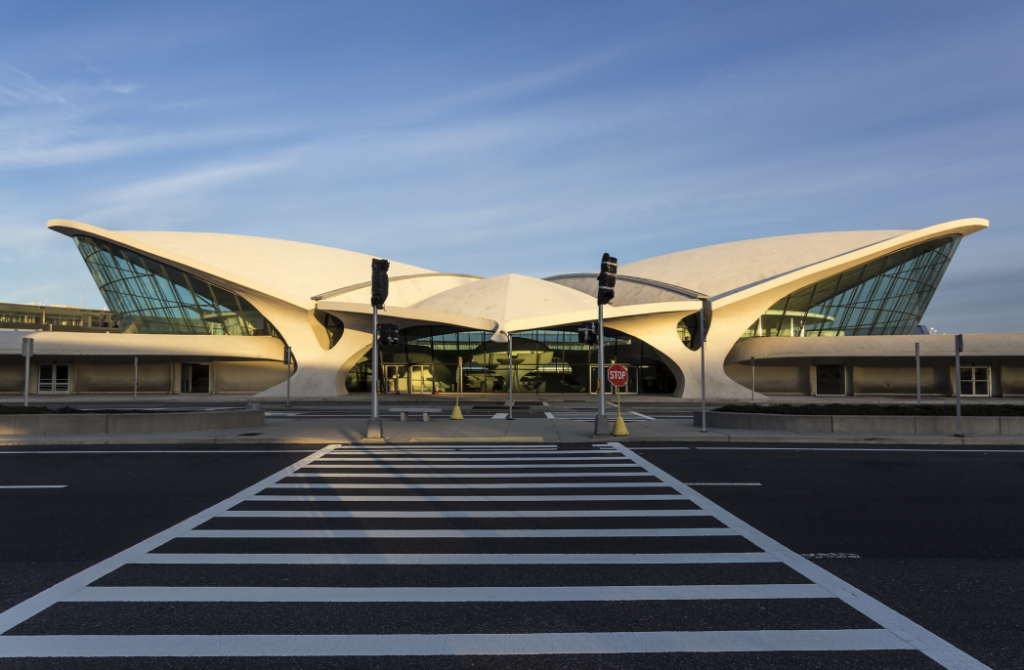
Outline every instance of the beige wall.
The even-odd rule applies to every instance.
[[[854,367],[853,373],[854,395],[916,395],[916,369],[912,367]],[[944,365],[927,366],[922,363],[921,374],[922,394],[947,396],[954,392],[951,382],[950,366]]]
[[[6,359],[13,359],[0,361],[0,393],[22,393],[24,388],[24,364],[23,359],[12,357],[3,357]]]
[[[74,393],[133,393],[135,368],[133,363],[116,362],[78,361],[71,364],[70,374]],[[170,393],[172,388],[172,363],[166,362],[140,363],[138,367],[139,393]]]
[[[798,365],[756,365],[756,392],[760,394],[773,395],[806,395],[810,393],[807,367]],[[751,379],[750,366],[741,364],[729,364],[725,366],[725,373],[735,382],[749,389],[751,385]]]
[[[258,393],[286,381],[286,368],[283,363],[278,363],[267,361],[217,361],[212,364],[213,392],[217,394],[228,394],[241,395]]]
[[[1001,374],[1003,396],[1019,396],[1024,395],[1024,367],[1018,367],[1002,366],[1000,370]]]

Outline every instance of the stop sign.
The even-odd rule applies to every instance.
[[[620,364],[614,364],[609,367],[608,374],[608,379],[611,384],[617,387],[623,387],[627,384],[628,376],[627,368]]]

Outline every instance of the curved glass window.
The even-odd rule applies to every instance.
[[[234,293],[130,250],[105,241],[85,236],[75,236],[74,240],[119,328],[123,333],[278,336],[272,325],[249,302]]]
[[[416,326],[400,330],[398,345],[381,345],[380,391],[388,393],[448,393],[456,390],[460,362],[463,392],[471,393],[508,393],[510,384],[514,392],[563,393],[581,393],[596,392],[597,346],[579,343],[576,325],[569,327],[512,332],[512,356],[510,361],[508,344],[491,343],[492,332],[441,326]],[[635,378],[639,393],[672,393],[676,386],[675,378],[651,347],[631,336],[605,328],[605,365],[613,360],[631,368],[631,379]],[[369,392],[372,387],[371,364],[364,356],[346,377],[346,387],[351,392]]]
[[[895,252],[798,290],[774,304],[750,326],[741,339],[751,337],[899,335],[911,334],[919,323],[961,239],[960,235],[933,240]]]

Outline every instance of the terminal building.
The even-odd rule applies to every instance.
[[[962,239],[988,227],[987,220],[966,219],[920,229],[802,234],[736,242],[672,253],[620,265],[615,299],[605,309],[605,361],[623,364],[630,370],[627,392],[692,400],[700,398],[700,353],[691,347],[701,305],[709,302],[713,313],[705,349],[707,394],[713,400],[759,400],[780,395],[895,396],[916,394],[915,344],[920,347],[923,393],[935,396],[951,396],[959,383],[964,394],[981,397],[1024,395],[1024,334],[967,335],[960,381],[954,377],[953,337],[914,333]],[[21,393],[25,383],[21,339],[31,334],[34,343],[29,392],[41,394],[125,394],[184,394],[283,397],[288,377],[293,398],[324,399],[371,392],[371,256],[318,245],[237,235],[141,231],[117,232],[67,220],[52,220],[48,228],[72,238],[97,285],[119,332],[0,331],[0,393]],[[400,342],[381,349],[381,393],[411,394],[472,393],[596,393],[598,377],[596,347],[579,342],[577,326],[597,319],[597,274],[558,274],[542,279],[513,274],[487,278],[420,268],[392,260],[390,296],[379,320],[399,325]],[[286,344],[295,356],[290,366],[283,363]]]

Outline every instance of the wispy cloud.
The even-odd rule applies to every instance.
[[[43,85],[26,72],[4,63],[0,63],[0,105],[11,106],[43,103],[50,104],[65,104],[66,100],[51,89]]]

